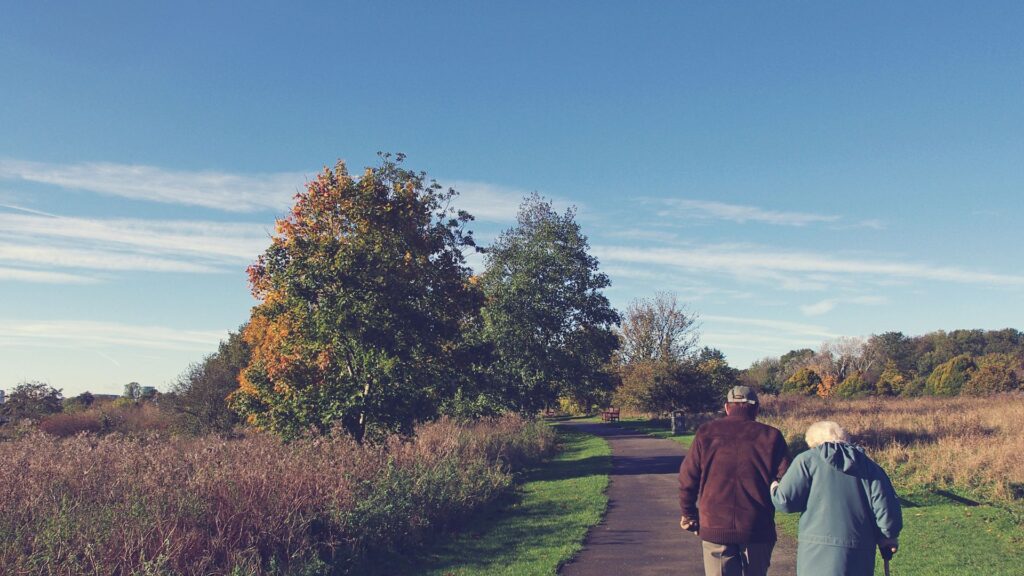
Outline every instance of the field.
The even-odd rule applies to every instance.
[[[836,401],[790,397],[765,399],[763,420],[783,430],[794,452],[805,448],[802,436],[808,425],[823,419],[838,421],[852,436],[853,441],[865,447],[869,455],[886,469],[902,499],[905,526],[901,539],[901,550],[892,561],[893,573],[908,576],[953,576],[972,574],[995,576],[1019,575],[1024,561],[1024,507],[1021,502],[1024,474],[1024,395],[1010,395],[992,398],[959,398],[875,399]],[[796,536],[798,514],[779,516],[780,527],[788,534]],[[875,574],[883,574],[880,560]]]
[[[445,420],[422,426],[413,440],[395,437],[379,445],[359,445],[343,434],[284,443],[268,435],[252,434],[231,441],[214,437],[82,435],[61,439],[40,432],[0,445],[0,563],[5,574],[283,574],[364,573],[368,561],[408,551],[459,524],[506,493],[512,484],[514,471],[534,464],[554,450],[554,433],[548,425],[511,416],[462,426]]]
[[[978,500],[1009,504],[1020,501],[1024,490],[1024,395],[1016,394],[987,398],[924,398],[902,399],[878,398],[861,400],[831,401],[814,398],[786,397],[765,399],[761,420],[781,429],[795,452],[804,448],[803,435],[810,423],[821,420],[834,420],[845,428],[854,442],[865,447],[871,457],[888,471],[899,491],[947,490]]]

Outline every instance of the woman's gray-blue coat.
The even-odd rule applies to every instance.
[[[779,512],[802,512],[799,524],[797,572],[800,576],[868,576],[873,575],[876,545],[881,538],[897,538],[902,528],[902,514],[898,498],[886,473],[858,447],[849,444],[827,442],[797,456],[772,494],[773,503]]]

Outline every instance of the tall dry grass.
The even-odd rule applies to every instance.
[[[887,470],[900,490],[908,490],[923,486],[966,490],[983,497],[1001,500],[1021,499],[1024,488],[1024,394],[1009,394],[986,398],[875,398],[855,400],[830,400],[791,396],[764,399],[761,420],[782,430],[793,448],[801,447],[807,426],[822,419],[836,421],[850,433],[854,442],[864,446],[870,456]]]
[[[553,432],[544,425],[509,416],[464,427],[446,420],[422,426],[411,442],[395,437],[378,446],[360,446],[344,435],[285,443],[263,434],[232,440],[179,437],[76,436],[64,439],[40,433],[0,445],[0,562],[4,574],[298,574],[359,572],[367,558],[409,548],[488,502],[511,484],[510,469],[541,457],[553,448]]]

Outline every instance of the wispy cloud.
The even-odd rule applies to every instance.
[[[840,304],[879,305],[887,301],[884,297],[876,296],[860,296],[856,297],[836,298],[825,299],[814,303],[802,306],[800,308],[803,314],[809,316],[816,316],[825,314],[833,310]]]
[[[96,284],[98,280],[90,277],[59,272],[6,267],[0,266],[0,281],[13,281],[37,283],[52,284]]]
[[[77,245],[84,241],[119,249],[130,249],[162,254],[181,254],[200,255],[207,259],[221,258],[233,261],[249,261],[269,244],[269,226],[264,224],[203,221],[81,218],[50,215],[0,214],[0,238],[33,240],[45,238],[74,241]]]
[[[806,348],[816,349],[822,341],[836,338],[840,336],[823,326],[796,322],[775,320],[763,318],[714,315],[702,315],[705,329],[701,340],[711,346],[753,352],[762,355],[779,355],[793,349]]]
[[[117,271],[181,272],[198,273],[207,273],[219,271],[215,267],[205,264],[181,260],[149,256],[136,253],[112,251],[99,249],[82,249],[53,246],[29,246],[4,243],[0,242],[0,262],[12,262],[30,266]]]
[[[289,205],[292,197],[306,182],[308,175],[303,172],[290,172],[259,174],[243,174],[215,171],[175,171],[153,166],[106,163],[55,164],[11,159],[0,159],[0,179],[19,180],[53,185],[68,189],[88,191],[104,195],[154,202],[196,206],[231,212],[281,211]]]
[[[529,192],[509,187],[475,181],[467,181],[455,180],[448,184],[460,193],[455,202],[457,207],[470,213],[479,220],[503,222],[515,221],[520,203]]]
[[[87,191],[103,195],[143,201],[201,207],[228,212],[282,212],[291,205],[294,194],[302,188],[314,172],[237,173],[221,171],[193,171],[171,170],[154,166],[111,163],[82,163],[62,164],[0,158],[0,179],[48,184],[71,190]],[[514,221],[520,201],[530,192],[509,187],[477,181],[456,180],[448,183],[460,193],[455,205],[484,221]],[[45,214],[8,204],[7,208],[33,213]]]
[[[78,347],[103,347],[114,345],[119,347],[187,351],[208,351],[214,349],[219,342],[227,336],[228,331],[198,330],[182,330],[158,326],[143,326],[101,321],[36,321],[4,320],[0,323],[0,346],[29,346],[72,345]]]
[[[658,215],[665,216],[679,216],[696,218],[725,220],[740,223],[755,222],[785,226],[803,226],[815,223],[834,223],[840,220],[839,216],[799,212],[771,210],[753,206],[724,203],[723,202],[687,199],[663,199],[662,202],[674,209],[661,211]]]
[[[874,277],[1007,286],[1024,286],[1024,276],[969,270],[963,268],[916,263],[852,258],[809,252],[785,251],[750,245],[723,244],[699,247],[642,249],[618,246],[594,246],[594,253],[604,262],[643,263],[691,270],[731,274],[740,279],[789,279],[798,285],[807,282],[827,287],[828,278],[852,277]]]
[[[720,315],[702,315],[702,319],[709,323],[744,326],[744,328],[755,328],[768,329],[775,333],[781,333],[801,335],[818,339],[832,339],[840,336],[824,327],[819,325],[754,317],[744,317]]]
[[[0,280],[59,283],[89,283],[98,279],[55,271],[65,269],[86,270],[208,273],[231,270],[237,271],[250,262],[268,245],[268,230],[261,224],[202,221],[183,221],[79,218],[23,212],[18,214],[0,213],[0,262],[17,266],[0,271]]]

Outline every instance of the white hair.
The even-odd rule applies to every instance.
[[[815,448],[823,443],[830,442],[844,443],[848,442],[848,435],[838,423],[831,421],[820,421],[811,425],[807,430],[805,437],[806,442],[809,448]]]

